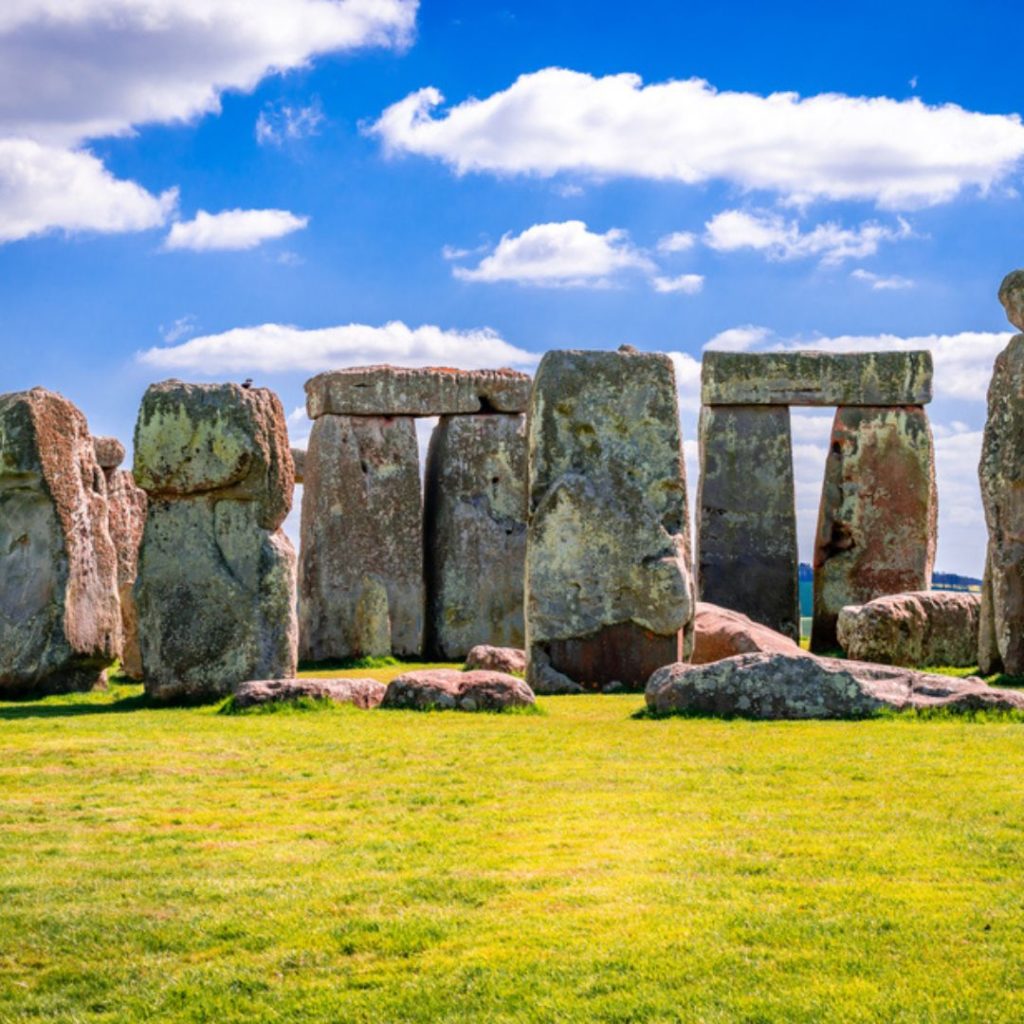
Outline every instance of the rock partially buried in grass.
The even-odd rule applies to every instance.
[[[751,620],[746,615],[705,602],[698,602],[695,620],[694,647],[690,662],[696,665],[707,664],[740,654],[760,652],[790,654],[796,657],[803,653],[798,644],[788,637]]]
[[[511,674],[524,674],[526,670],[526,662],[525,651],[516,648],[500,647],[488,645],[478,645],[471,648],[467,656],[465,666],[467,670],[483,670]]]
[[[535,704],[534,693],[524,680],[504,673],[489,671],[461,671],[449,669],[430,669],[408,672],[389,683],[381,706],[385,708],[399,708],[421,710],[447,709],[467,711],[500,711],[514,707],[527,707]]]
[[[235,690],[231,705],[232,709],[242,709],[276,703],[292,702],[304,699],[318,700],[349,704],[366,709],[379,707],[384,697],[386,685],[371,678],[344,678],[326,679],[304,678],[271,679],[242,682]]]
[[[906,669],[803,655],[757,653],[734,656],[702,667],[680,662],[657,670],[648,681],[645,696],[648,709],[655,714],[684,713],[759,719],[852,719],[869,717],[882,711],[944,708],[953,711],[1024,711],[1024,692],[994,689],[976,678],[966,679],[914,672]]]

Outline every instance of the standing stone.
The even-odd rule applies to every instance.
[[[741,613],[772,630],[798,641],[800,635],[799,566],[789,408],[784,406],[766,405],[758,406],[704,406],[700,424],[701,474],[698,495],[698,584],[700,600]]]
[[[135,480],[150,498],[134,592],[138,611],[141,658],[147,693],[159,699],[208,699],[229,694],[234,686],[246,680],[293,677],[296,669],[295,558],[292,545],[280,528],[291,506],[293,472],[283,410],[277,397],[267,389],[247,389],[231,384],[200,385],[169,381],[149,387],[143,399],[135,434]]]
[[[117,556],[118,588],[121,607],[122,629],[121,668],[124,674],[134,679],[142,679],[143,675],[138,633],[138,619],[133,590],[137,575],[138,557],[146,519],[148,502],[145,492],[135,484],[133,474],[129,470],[112,469],[105,471],[107,484],[109,527]]]
[[[520,648],[524,646],[523,592],[526,540],[526,461],[525,418],[520,415],[489,415],[443,416],[431,437],[426,469],[425,492],[425,578],[427,590],[426,648],[431,654],[445,660],[461,660],[476,644]]]
[[[671,361],[664,355],[640,353],[625,346],[617,352],[557,351],[545,354],[534,382],[528,428],[529,504],[525,599],[529,681],[545,689],[543,675],[549,671],[592,689],[616,684],[641,689],[654,669],[679,659],[691,646],[694,599],[690,565],[688,513],[676,385]]]
[[[422,504],[418,449],[414,419],[404,417],[322,415],[314,421],[305,461],[301,525],[301,557],[300,576],[302,657],[311,660],[340,659],[362,656],[415,655],[421,653],[423,628],[422,533]]]
[[[40,389],[0,396],[0,696],[13,696],[87,689],[103,681],[105,669],[115,661],[120,643],[116,553],[108,529],[105,479],[96,459],[85,416],[71,403],[53,392]]]
[[[880,596],[930,589],[935,552],[937,507],[933,442],[927,416],[921,407],[838,408],[826,467],[815,546],[814,615],[810,648],[819,653],[838,648],[837,625],[839,613],[845,606],[863,604]]]
[[[306,451],[303,449],[292,447],[291,452],[293,462],[295,477],[295,483],[299,485],[304,483],[304,472]]]

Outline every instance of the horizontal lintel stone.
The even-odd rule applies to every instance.
[[[407,368],[383,365],[341,369],[322,373],[305,382],[308,416],[314,420],[324,415],[369,416],[431,416],[488,412],[519,413],[526,411],[529,400],[531,381],[530,375],[509,369],[483,370],[462,370],[444,367]]]
[[[702,366],[702,400],[705,405],[875,406],[916,406],[928,404],[932,398],[933,362],[929,351],[855,353],[841,354],[811,351],[779,353],[705,352]]]

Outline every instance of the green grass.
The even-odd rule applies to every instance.
[[[135,686],[113,686],[109,692],[0,706],[0,1022],[367,1022],[780,1022],[1018,1022],[1024,1017],[1024,726],[1004,721],[886,719],[855,723],[761,723],[635,719],[639,695],[551,698],[537,717],[316,709],[288,714],[224,716],[216,708],[150,708]]]

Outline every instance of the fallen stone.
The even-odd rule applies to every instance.
[[[999,300],[1003,306],[1009,322],[1019,330],[1024,332],[1024,270],[1015,270],[1008,274],[1001,283],[998,295]]]
[[[804,653],[798,644],[788,637],[755,622],[745,615],[704,602],[698,602],[696,610],[693,651],[689,663],[698,665],[710,663],[740,654],[757,652],[790,654],[796,656]]]
[[[432,435],[426,464],[424,506],[424,563],[426,594],[426,649],[441,660],[460,660],[478,643],[508,648],[524,646],[523,594],[526,539],[526,490],[527,480],[525,424],[523,415],[491,415],[443,416]]]
[[[711,352],[704,352],[702,364],[702,400],[704,405],[750,405],[773,404],[792,406],[900,406],[929,404],[932,397],[933,366],[931,353],[927,351],[841,354],[808,351],[789,353]]]
[[[704,406],[700,423],[700,449],[701,471],[697,502],[697,592],[702,601],[739,611],[772,630],[798,640],[800,633],[799,563],[797,537],[793,465],[789,408],[781,406]]]
[[[688,652],[694,608],[685,477],[674,372],[668,356],[632,352],[558,351],[546,353],[535,378],[529,422],[529,516],[526,581],[528,679],[532,685],[544,685],[533,665],[548,667],[577,684],[596,691],[614,680],[639,689],[656,666],[680,659]]]
[[[295,485],[303,484],[304,480],[304,468],[305,464],[306,450],[292,447],[291,452],[294,470]]]
[[[963,592],[931,591],[886,596],[861,605],[849,606],[841,610],[838,621],[838,641],[848,657],[855,660],[917,668],[932,666],[968,667],[977,664],[981,595]]]
[[[1024,692],[995,689],[976,678],[964,679],[915,672],[908,669],[802,655],[755,653],[739,655],[700,667],[684,663],[665,666],[652,675],[645,692],[647,708],[655,714],[684,713],[759,719],[852,719],[869,717],[887,709],[901,710],[946,708],[955,711],[993,710],[1024,710]]]
[[[521,413],[527,409],[531,383],[529,375],[508,369],[467,371],[443,367],[409,368],[386,365],[378,365],[331,371],[319,374],[306,382],[308,418],[315,420],[324,415],[362,416],[432,416],[489,412]]]
[[[121,671],[131,678],[141,680],[143,676],[138,633],[138,620],[133,591],[133,587],[137,576],[138,556],[146,521],[148,502],[145,492],[135,485],[133,475],[129,470],[105,470],[107,485],[109,531],[116,551],[118,591],[121,609],[122,641],[120,655]]]
[[[902,408],[840,408],[836,413],[825,473],[814,555],[814,614],[810,649],[821,654],[838,648],[837,624],[840,611],[846,606],[864,603],[886,595],[930,589],[936,542],[937,503],[932,435],[926,414],[920,407]]]
[[[54,393],[40,388],[0,396],[0,695],[11,697],[89,689],[103,681],[106,668],[116,659],[121,641],[116,552],[109,533],[105,478],[95,458],[93,442],[84,416],[72,403]]]
[[[422,649],[424,607],[421,481],[415,423],[411,417],[350,417],[327,414],[314,423],[307,452],[302,504],[300,588],[302,657],[307,660],[341,659],[362,656],[419,655]]]
[[[520,675],[526,674],[526,660],[525,651],[518,649],[485,645],[477,645],[470,649],[466,659],[465,668],[469,670],[481,670]]]
[[[337,678],[333,679],[289,678],[283,679],[245,681],[235,688],[231,707],[235,709],[241,709],[273,703],[298,701],[304,699],[320,700],[352,705],[365,709],[377,708],[381,703],[386,691],[386,685],[370,678]]]
[[[523,707],[535,704],[534,693],[524,680],[504,673],[485,671],[462,671],[447,669],[429,669],[406,673],[389,683],[381,706],[385,708],[400,708],[420,710],[448,709],[467,711],[500,711],[510,707]]]
[[[93,440],[94,450],[96,461],[103,470],[113,470],[120,466],[124,460],[126,454],[124,445],[116,437],[106,436],[95,436]]]

